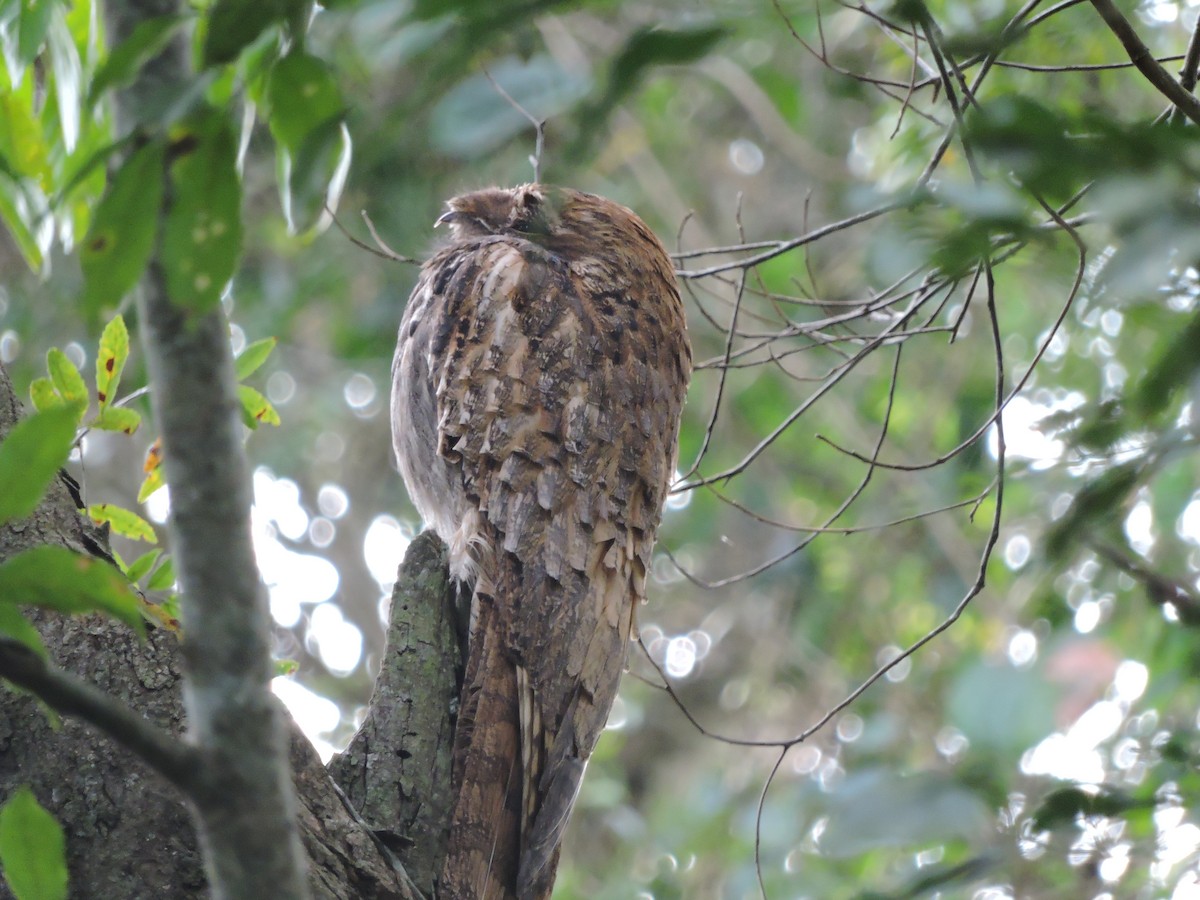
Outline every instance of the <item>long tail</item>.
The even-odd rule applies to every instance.
[[[563,834],[588,760],[602,730],[619,683],[631,627],[633,603],[645,578],[638,560],[611,541],[594,544],[587,560],[587,573],[568,569],[556,581],[505,552],[487,562],[473,599],[473,617],[454,750],[455,805],[448,851],[438,894],[440,900],[546,900],[552,893]]]
[[[453,782],[458,787],[445,862],[438,888],[438,900],[515,900],[522,820],[522,782],[516,671],[507,649],[505,624],[492,596],[478,591],[474,599],[474,617],[455,736]]]

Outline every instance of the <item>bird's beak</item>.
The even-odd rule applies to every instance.
[[[449,224],[454,222],[460,214],[458,211],[451,209],[444,213],[435,221],[434,226],[436,228],[444,224]]]

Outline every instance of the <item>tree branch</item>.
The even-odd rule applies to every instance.
[[[10,638],[0,636],[0,676],[31,692],[53,709],[64,714],[76,716],[94,725],[136,753],[161,774],[186,793],[190,791],[200,765],[197,751],[154,726],[123,703],[72,675],[54,667],[28,647]]]
[[[302,900],[309,896],[281,712],[270,692],[269,611],[252,547],[250,525],[251,492],[249,467],[245,458],[228,323],[220,306],[203,313],[182,309],[171,298],[160,256],[153,257],[140,285],[138,311],[152,387],[152,406],[161,431],[171,502],[169,530],[181,597],[184,673],[183,693],[190,735],[200,750],[202,763],[186,786],[196,811],[211,889],[215,898]],[[179,89],[193,80],[186,36],[178,34],[163,52],[142,69],[137,80],[117,95],[116,112],[121,132],[131,132],[144,108],[178,96]],[[129,37],[137,25],[153,16],[180,13],[180,0],[128,0],[109,5],[114,45]],[[158,213],[160,228],[173,200],[168,190]]]
[[[198,809],[210,880],[218,896],[298,898],[307,896],[283,731],[278,708],[270,693],[269,611],[250,540],[250,472],[244,455],[227,322],[219,308],[198,319],[171,303],[161,268],[155,262],[144,282],[139,309],[157,420],[161,426],[167,480],[171,491],[170,534],[181,595],[185,702],[191,735],[204,752],[205,766],[188,793]]]
[[[1182,87],[1190,92],[1196,87],[1198,72],[1200,72],[1200,16],[1198,16],[1194,26],[1192,36],[1189,42],[1183,66],[1180,71],[1180,82]]]
[[[1200,101],[1161,66],[1125,17],[1110,0],[1091,0],[1092,4],[1109,28],[1121,42],[1133,63],[1152,85],[1171,101],[1175,107],[1195,123],[1200,124]]]

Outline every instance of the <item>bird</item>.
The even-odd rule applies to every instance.
[[[470,609],[452,762],[453,805],[448,847],[437,890],[438,898],[542,900],[553,888],[562,838],[588,761],[605,724],[627,662],[636,609],[644,600],[656,532],[675,473],[680,422],[693,364],[685,315],[669,254],[647,225],[630,209],[600,196],[563,187],[535,183],[469,192],[449,200],[437,224],[449,226],[450,239],[425,262],[402,316],[393,366],[392,432],[397,464],[415,508],[448,545],[451,575],[470,591]]]

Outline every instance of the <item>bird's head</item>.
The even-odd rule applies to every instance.
[[[518,235],[535,241],[552,234],[559,222],[559,192],[535,183],[511,188],[489,188],[457,196],[447,202],[447,211],[437,220],[436,225],[449,224],[455,239],[460,240],[506,234]]]
[[[455,241],[469,241],[498,236],[516,237],[540,246],[550,252],[572,258],[611,256],[624,257],[638,248],[648,251],[661,264],[664,280],[674,283],[666,252],[647,226],[629,209],[599,196],[566,188],[533,183],[511,188],[489,188],[457,196],[447,202],[447,210],[435,224],[449,224]]]

